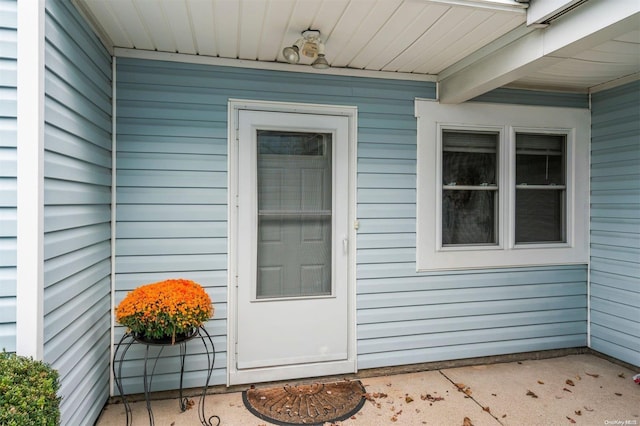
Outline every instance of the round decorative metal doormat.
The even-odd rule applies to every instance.
[[[335,422],[349,418],[359,411],[365,402],[365,389],[360,381],[341,381],[333,383],[316,383],[307,385],[285,386],[266,388],[253,388],[243,392],[243,401],[248,410],[261,419],[279,425],[322,425],[326,422]]]

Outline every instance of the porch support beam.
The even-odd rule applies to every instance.
[[[437,3],[452,6],[465,6],[480,9],[487,9],[499,11],[505,11],[509,12],[520,11],[525,12],[528,6],[527,4],[518,2],[514,0],[422,0],[431,3]]]
[[[502,86],[536,71],[554,64],[577,53],[601,44],[617,36],[637,29],[640,17],[640,2],[628,0],[616,2],[604,0],[591,0],[554,22],[549,27],[531,32],[499,49],[479,58],[464,68],[450,74],[445,71],[441,74],[442,79],[438,82],[440,103],[460,103]]]
[[[44,80],[45,6],[44,0],[18,1],[17,7],[17,213],[16,334],[16,351],[19,355],[28,356],[41,361],[44,357],[43,316],[44,270],[44,158]]]

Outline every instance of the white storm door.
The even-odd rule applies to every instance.
[[[236,371],[232,373],[234,383],[274,380],[352,372],[355,364],[349,356],[348,273],[349,165],[348,117],[338,116],[239,110],[238,167],[237,318]]]

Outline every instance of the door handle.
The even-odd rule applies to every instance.
[[[347,238],[343,238],[343,250],[344,254],[347,254],[348,252],[348,240]]]

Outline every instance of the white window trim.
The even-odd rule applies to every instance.
[[[44,179],[44,104],[45,68],[44,64],[45,22],[45,1],[22,1],[17,3],[17,56],[17,141],[17,234],[15,338],[17,354],[40,360],[44,360]]]
[[[477,103],[450,105],[417,98],[415,114],[418,120],[417,163],[417,237],[416,246],[418,271],[447,270],[567,264],[585,264],[588,260],[590,115],[587,109]],[[441,247],[441,146],[442,129],[488,130],[500,132],[498,183],[499,189],[499,243],[494,246]],[[567,134],[567,159],[566,242],[543,244],[515,244],[515,132],[528,132],[562,134]]]

